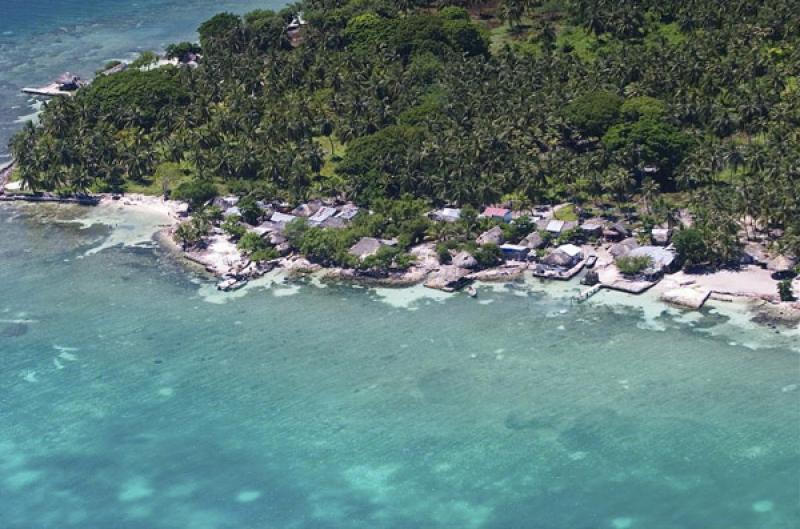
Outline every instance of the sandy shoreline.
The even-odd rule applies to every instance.
[[[247,265],[233,244],[221,235],[212,237],[208,249],[201,252],[184,252],[172,238],[172,231],[183,219],[180,213],[183,203],[141,194],[127,194],[115,200],[109,195],[102,195],[97,206],[87,208],[87,215],[74,221],[86,226],[104,224],[111,227],[112,231],[107,240],[88,253],[95,253],[109,247],[121,245],[142,245],[155,242],[196,272],[202,267],[210,276],[221,277],[234,268]],[[650,290],[648,299],[657,298],[664,306],[672,306],[663,300],[665,294],[676,289],[687,289],[693,291],[707,291],[715,302],[741,302],[750,306],[765,320],[796,326],[800,325],[800,302],[778,302],[777,283],[768,270],[750,265],[737,270],[725,270],[696,274],[681,271],[667,275]],[[308,262],[304,258],[292,255],[273,261],[266,271],[276,268],[284,270],[289,276],[313,273],[321,280],[350,282],[367,286],[402,289],[421,285],[437,267],[426,258],[421,260],[424,264],[413,267],[408,273],[386,277],[374,277],[349,270],[334,268],[326,269]],[[482,284],[489,283],[529,282],[530,269],[526,266],[504,265],[470,274],[470,279]],[[602,248],[594,248],[598,256],[598,269],[611,261]],[[573,290],[585,289],[574,279],[567,282],[551,281]],[[631,305],[637,305],[640,295],[625,294]],[[793,281],[795,292],[800,292],[800,277]]]

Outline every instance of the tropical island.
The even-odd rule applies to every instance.
[[[391,2],[376,0],[307,0],[282,10],[216,15],[198,28],[199,42],[169,45],[162,57],[148,51],[128,66],[110,62],[93,81],[47,103],[38,124],[28,124],[11,142],[14,164],[5,196],[86,198],[140,193],[183,203],[171,235],[187,255],[220,276],[226,290],[279,266],[298,271],[326,268],[332,277],[457,289],[474,280],[509,279],[528,271],[542,278],[569,279],[588,267],[584,282],[639,294],[670,274],[663,298],[696,309],[711,295],[738,295],[794,302],[800,237],[800,15],[789,1],[684,2],[673,0],[606,3],[600,0]]]

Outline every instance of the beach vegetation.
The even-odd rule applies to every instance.
[[[788,302],[795,301],[795,298],[792,286],[792,282],[791,279],[783,279],[778,284],[778,292],[780,301]]]
[[[623,275],[632,276],[639,274],[648,268],[652,263],[652,259],[648,256],[622,256],[615,259],[616,266]]]

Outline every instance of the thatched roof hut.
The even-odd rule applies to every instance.
[[[544,239],[538,231],[534,231],[524,238],[520,243],[521,244],[526,246],[530,249],[539,249],[545,246],[546,243]]]
[[[372,237],[363,237],[348,250],[350,254],[360,259],[364,259],[372,255],[376,254],[382,245],[381,241]]]
[[[570,267],[572,265],[573,259],[570,255],[560,250],[556,250],[551,253],[542,259],[542,263],[549,266],[554,266],[566,268]]]
[[[611,246],[609,253],[615,258],[621,257],[627,255],[632,250],[639,247],[639,245],[636,239],[631,237],[623,240],[622,241]]]
[[[791,257],[784,255],[779,255],[767,261],[767,269],[776,273],[781,274],[791,273],[797,265],[797,260]]]
[[[477,244],[482,245],[492,244],[499,245],[505,241],[502,229],[498,226],[496,226],[481,234],[476,240]]]

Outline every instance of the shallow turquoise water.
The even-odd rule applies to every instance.
[[[209,288],[157,250],[118,247],[84,256],[106,236],[108,229],[39,223],[32,208],[0,207],[0,512],[4,529],[61,528],[483,528],[487,529],[692,528],[793,529],[800,526],[800,360],[785,336],[750,331],[758,350],[729,344],[730,336],[706,333],[725,324],[722,314],[707,313],[689,325],[666,314],[657,320],[663,331],[648,330],[639,310],[577,305],[521,285],[481,290],[478,302],[465,296],[420,300],[405,308],[388,305],[376,291],[339,286],[284,285],[251,291],[224,304],[209,303]]]
[[[196,38],[196,29],[202,21],[221,11],[241,13],[258,8],[277,9],[288,3],[282,0],[140,0],[133,2],[126,0],[0,0],[0,163],[6,160],[8,139],[21,126],[20,122],[34,114],[36,100],[19,92],[23,87],[45,85],[66,70],[88,78],[108,60],[130,58],[140,51],[151,49],[161,50],[169,43]]]

